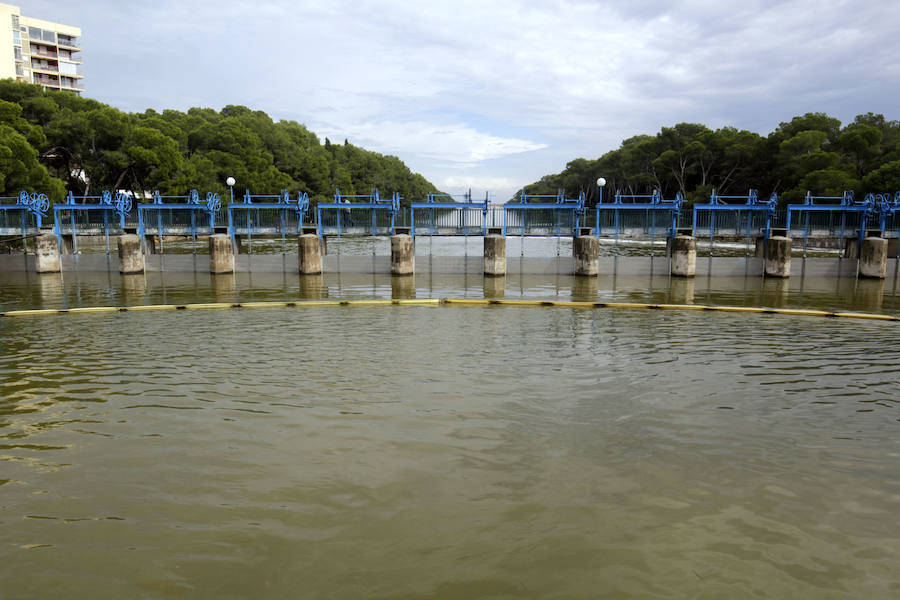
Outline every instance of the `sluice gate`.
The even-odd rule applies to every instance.
[[[198,191],[195,189],[185,196],[163,196],[155,192],[151,204],[138,204],[138,232],[146,251],[156,248],[151,246],[148,237],[153,236],[159,239],[160,251],[162,251],[162,239],[166,236],[190,236],[195,245],[198,235],[212,235],[215,231],[216,216],[221,207],[221,199],[217,193],[207,192],[205,203],[201,203]]]
[[[48,195],[41,193],[30,193],[26,191],[21,191],[17,196],[7,197],[0,197],[0,236],[18,236],[25,238],[39,234],[42,224],[42,219],[47,216],[50,205]]]
[[[659,190],[655,190],[651,195],[645,195],[616,193],[612,203],[598,203],[596,207],[596,223],[593,234],[602,237],[640,239],[666,239],[674,237],[678,228],[678,220],[683,202],[682,195],[678,192],[673,200],[665,200]]]
[[[410,235],[445,235],[466,236],[473,235],[480,236],[487,235],[489,227],[488,211],[490,204],[490,193],[486,192],[483,203],[473,201],[470,189],[465,195],[440,194],[428,193],[426,202],[415,202],[410,204]]]
[[[557,195],[529,195],[523,192],[520,196],[519,202],[511,202],[504,205],[502,235],[521,236],[579,236],[584,225],[585,205],[585,193],[582,191],[577,198],[566,198],[564,190],[560,190]],[[548,202],[551,198],[555,202]]]
[[[288,191],[283,189],[279,194],[251,194],[249,190],[245,190],[242,201],[229,203],[227,210],[227,226],[234,248],[239,249],[241,240],[245,235],[248,240],[250,250],[252,253],[252,236],[281,237],[283,250],[287,235],[298,235],[302,233],[303,223],[309,209],[309,199],[307,193],[298,193],[296,200],[292,200]]]
[[[335,192],[333,203],[319,204],[317,208],[317,231],[320,236],[331,235],[369,235],[373,236],[394,235],[396,224],[396,218],[400,210],[401,196],[395,191],[390,200],[381,200],[377,188],[367,195],[342,195],[339,189]]]
[[[54,231],[61,251],[66,245],[66,240],[71,239],[71,253],[78,253],[78,236],[104,236],[106,253],[110,254],[110,236],[124,234],[126,227],[126,220],[130,215],[133,204],[132,196],[121,192],[113,193],[105,189],[100,196],[84,196],[80,198],[81,203],[77,203],[72,191],[67,194],[65,203],[54,205]]]

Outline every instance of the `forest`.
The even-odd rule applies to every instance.
[[[660,189],[664,198],[671,198],[680,191],[687,203],[707,202],[713,189],[720,195],[746,196],[750,188],[757,189],[762,200],[777,192],[780,204],[802,202],[807,192],[820,196],[839,196],[846,190],[853,190],[858,200],[868,193],[893,193],[900,190],[900,121],[887,121],[883,115],[868,113],[857,117],[843,128],[840,120],[821,113],[808,113],[781,124],[767,136],[729,126],[713,130],[701,124],[683,123],[663,128],[655,135],[637,135],[622,142],[620,147],[594,159],[579,158],[569,162],[561,173],[548,175],[524,187],[525,194],[553,194],[564,188],[570,197],[584,190],[592,207],[601,196],[596,181],[600,176],[607,180],[602,201],[611,202],[616,191],[625,194],[650,194],[655,189]]]
[[[100,194],[103,189],[132,191],[137,198],[158,189],[163,195],[184,195],[193,187],[203,192],[219,192],[227,202],[225,179],[229,176],[236,178],[235,197],[248,187],[253,194],[271,194],[287,188],[295,198],[297,192],[308,192],[311,203],[330,200],[338,187],[343,194],[366,194],[377,187],[383,195],[396,191],[407,201],[423,198],[436,188],[419,174],[413,173],[399,158],[362,149],[345,141],[336,145],[326,138],[323,145],[315,134],[296,121],[273,121],[267,114],[241,106],[226,106],[219,112],[209,108],[191,108],[186,112],[168,110],[129,114],[95,100],[64,92],[45,91],[39,86],[0,79],[0,196],[15,196],[21,190],[46,192],[53,202],[61,202],[68,190],[77,196]]]

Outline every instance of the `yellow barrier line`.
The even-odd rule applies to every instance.
[[[891,321],[900,321],[900,317],[886,314],[821,311],[823,310],[693,304],[669,304],[579,301],[489,299],[430,298],[424,299],[329,300],[272,301],[268,302],[172,304],[153,305],[82,307],[67,309],[34,309],[0,312],[0,317],[42,316],[68,314],[90,314],[124,312],[220,309],[237,308],[291,308],[335,306],[437,306],[444,304],[466,306],[508,306],[555,307],[579,309],[594,309],[607,308],[633,310],[669,310],[710,311],[740,313],[846,318]]]

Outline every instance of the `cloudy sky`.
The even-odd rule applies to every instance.
[[[398,0],[255,0],[57,1],[21,2],[23,14],[81,26],[86,95],[128,111],[240,104],[307,125],[320,136],[396,155],[442,189],[455,192],[470,187],[480,195],[487,188],[501,198],[545,174],[560,171],[573,157],[595,158],[619,145],[622,139],[687,120],[715,127],[731,125],[765,134],[795,115],[823,111],[846,122],[869,110],[900,120],[900,4],[897,0],[815,1],[668,1]]]

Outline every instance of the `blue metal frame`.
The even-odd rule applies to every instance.
[[[508,226],[508,215],[510,211],[521,211],[522,217],[521,236],[525,236],[528,223],[528,212],[539,210],[556,210],[556,228],[555,235],[561,236],[562,232],[560,214],[565,213],[572,213],[574,219],[573,231],[568,232],[572,235],[577,235],[580,228],[580,219],[585,211],[585,194],[582,190],[577,199],[566,198],[564,190],[559,190],[558,195],[528,195],[522,192],[518,203],[510,203],[504,204],[503,235],[507,236]],[[554,198],[556,202],[529,202],[529,199],[536,199]]]
[[[309,209],[309,200],[307,192],[298,193],[296,201],[291,201],[288,190],[282,190],[280,194],[262,194],[252,195],[248,188],[244,194],[242,202],[231,202],[228,206],[228,231],[234,245],[236,246],[236,235],[245,233],[252,237],[253,233],[262,234],[271,233],[280,235],[284,245],[287,227],[285,218],[287,211],[293,211],[297,213],[297,227],[296,234],[302,233],[303,221]],[[258,224],[255,229],[249,221],[249,211],[259,209],[274,209],[279,211],[280,223],[276,226],[265,229]],[[239,227],[235,225],[234,210],[248,211],[248,224],[238,232]]]
[[[803,204],[788,205],[787,220],[786,225],[789,236],[794,213],[805,213],[806,217],[803,232],[804,248],[806,247],[810,231],[810,213],[839,213],[841,217],[840,238],[845,238],[846,224],[847,215],[858,215],[859,221],[856,233],[857,240],[861,242],[864,237],[869,219],[875,217],[876,205],[874,194],[868,194],[862,202],[855,202],[854,197],[854,192],[850,190],[844,192],[842,196],[814,196],[808,191]],[[840,201],[836,205],[834,201]]]
[[[187,232],[181,231],[176,233],[181,234],[189,232],[195,242],[198,234],[204,234],[208,235],[214,233],[215,217],[221,206],[221,199],[217,193],[207,192],[205,204],[201,204],[198,191],[194,188],[189,194],[182,196],[162,196],[158,191],[154,192],[152,204],[138,204],[138,233],[144,241],[148,229],[145,224],[145,213],[156,213],[156,225],[155,234],[161,237],[168,234],[172,234],[170,227],[163,223],[162,214],[164,210],[182,210],[190,212],[191,222]],[[205,228],[197,222],[197,213],[205,213],[209,223]],[[178,200],[182,202],[163,202],[166,200]]]
[[[778,200],[777,194],[773,193],[767,201],[760,201],[757,190],[751,188],[747,196],[718,195],[714,188],[708,204],[695,204],[693,208],[692,225],[693,236],[698,237],[697,231],[698,213],[704,211],[710,211],[710,239],[712,240],[715,234],[715,216],[718,211],[728,211],[740,213],[747,212],[747,224],[746,235],[749,240],[752,233],[752,223],[754,214],[761,213],[765,215],[765,225],[761,229],[764,239],[768,239],[771,234],[772,221],[776,211]],[[727,202],[733,200],[741,200],[743,204]]]
[[[465,219],[465,211],[480,209],[483,215],[482,226],[480,230],[480,235],[486,235],[488,226],[487,215],[491,194],[486,192],[484,202],[473,202],[470,189],[466,194],[458,195],[428,193],[426,202],[410,203],[410,231],[412,236],[416,236],[415,223],[415,209],[429,209],[429,222],[427,235],[435,235],[436,230],[435,219],[435,210],[446,210],[450,209],[461,212],[463,222],[462,229],[465,236],[469,236],[469,228]],[[464,201],[456,201],[455,198],[462,198]],[[440,199],[449,199],[446,201],[437,201]]]
[[[393,193],[391,200],[381,200],[377,189],[373,190],[371,194],[365,195],[342,195],[338,188],[335,193],[333,203],[319,204],[317,208],[317,231],[319,236],[326,234],[323,224],[323,210],[337,210],[337,231],[336,235],[340,236],[344,235],[341,219],[344,212],[354,209],[370,209],[372,213],[371,229],[369,234],[375,237],[378,233],[377,220],[377,210],[389,211],[390,219],[390,236],[395,232],[396,215],[399,211],[401,198],[398,192]]]
[[[109,217],[111,212],[118,216],[120,233],[125,227],[125,220],[132,208],[132,200],[131,196],[122,192],[118,192],[114,195],[108,190],[104,190],[101,196],[81,196],[82,204],[75,204],[75,198],[71,191],[67,194],[65,204],[54,204],[54,232],[61,250],[62,248],[62,233],[60,213],[64,211],[71,211],[71,232],[73,236],[73,252],[77,254],[77,240],[78,230],[75,216],[76,212],[83,211],[88,213],[100,211],[103,215],[103,229],[106,240],[106,253],[110,252],[109,238],[110,234],[110,224]]]
[[[602,232],[601,225],[601,213],[613,210],[615,217],[615,236],[617,240],[621,229],[620,222],[620,211],[652,211],[651,232],[655,232],[656,226],[656,211],[667,211],[671,213],[669,218],[671,225],[666,232],[667,237],[674,237],[677,230],[678,217],[683,203],[683,198],[679,191],[673,200],[667,200],[662,197],[660,190],[654,190],[652,195],[626,194],[616,193],[612,203],[598,203],[596,207],[596,224],[594,229],[595,235],[600,236]]]
[[[4,213],[19,213],[19,219],[17,219],[17,229],[14,233],[11,228],[6,227],[0,228],[0,235],[12,235],[20,233],[24,238],[30,233],[37,233],[41,228],[42,220],[50,206],[48,196],[42,193],[30,193],[24,190],[19,192],[18,196],[10,197],[0,197],[0,201],[15,200],[15,204],[0,204],[0,210]],[[34,218],[34,226],[30,226],[28,222],[29,214]]]

